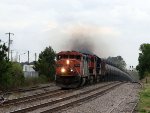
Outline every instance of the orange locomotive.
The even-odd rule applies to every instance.
[[[63,51],[57,54],[57,62],[56,75],[55,77],[56,81],[56,85],[57,85],[63,88],[75,88],[84,85],[86,83],[92,83],[98,81],[96,80],[100,80],[105,73],[106,72],[101,72],[101,67],[105,68],[105,63],[101,63],[101,59],[94,55],[86,54],[75,51]],[[103,64],[103,66],[100,65]]]

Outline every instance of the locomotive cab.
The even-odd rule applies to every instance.
[[[57,60],[56,65],[57,63],[56,71],[55,82],[56,80],[56,85],[61,87],[64,88],[74,88],[80,86],[81,82],[81,75],[82,70],[81,66],[82,64],[81,62],[82,58],[82,54],[81,54],[77,52],[72,52],[66,51],[68,52],[61,52],[57,54]]]

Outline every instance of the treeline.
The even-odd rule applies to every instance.
[[[140,79],[146,78],[145,77],[150,75],[150,44],[146,43],[145,43],[141,45],[140,46],[139,51],[140,49],[139,58],[138,59],[139,63],[136,68],[139,72]]]
[[[5,90],[10,89],[17,88],[31,84],[33,85],[38,82],[47,82],[52,81],[54,80],[55,68],[55,58],[56,54],[52,48],[50,47],[46,47],[46,49],[39,54],[39,58],[38,61],[34,62],[34,69],[39,72],[39,77],[37,78],[32,78],[34,79],[27,78],[29,79],[24,78],[23,69],[20,63],[16,62],[10,62],[7,56],[8,51],[8,47],[4,44],[1,43],[1,39],[0,41],[0,90]]]

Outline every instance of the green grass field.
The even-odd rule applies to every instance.
[[[147,82],[149,83],[144,83],[144,86],[140,93],[140,97],[139,108],[139,112],[142,113],[150,113],[150,79],[149,77]]]

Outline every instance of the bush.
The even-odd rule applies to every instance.
[[[22,67],[19,63],[15,62],[12,63],[12,68],[10,69],[11,79],[12,77],[12,82],[11,86],[17,88],[23,85],[24,83],[24,78],[25,80]]]
[[[29,77],[25,78],[24,86],[32,86],[35,85],[33,86],[44,83],[48,83],[48,80],[46,76],[42,75],[38,77]]]
[[[10,72],[10,68],[11,70],[12,66],[11,62],[3,60],[1,61],[0,62],[0,89],[6,89],[10,88],[10,87],[12,83],[12,80],[11,82],[12,78]]]
[[[5,75],[4,73],[2,77],[1,75],[1,79],[0,82],[1,80],[0,85],[0,89],[5,90],[9,89],[12,83],[12,77],[9,73],[5,73]]]
[[[0,79],[1,79],[0,82],[1,80],[0,84],[1,86],[0,88],[4,90],[15,88],[17,88],[23,85],[24,81],[24,78],[22,68],[20,64],[15,62],[10,62],[7,64],[9,68],[8,67],[6,71],[3,71],[2,75]]]
[[[140,100],[138,106],[140,113],[150,113],[150,99],[149,101],[150,95],[150,84],[144,84],[144,88],[141,90],[140,95]]]

